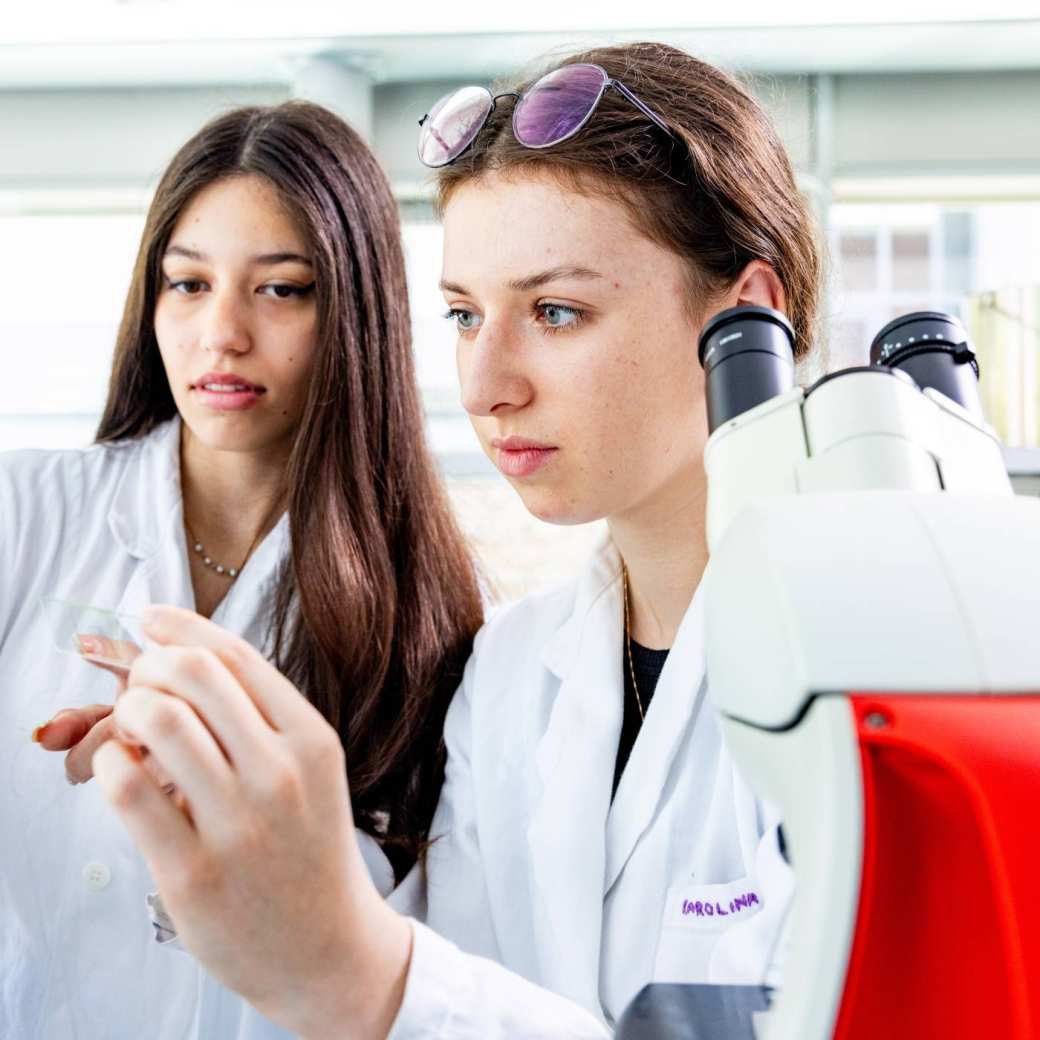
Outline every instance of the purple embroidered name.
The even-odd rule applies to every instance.
[[[740,914],[755,906],[761,905],[756,892],[751,891],[730,900],[726,906],[717,901],[709,902],[683,900],[681,911],[683,916],[712,917],[723,917]]]

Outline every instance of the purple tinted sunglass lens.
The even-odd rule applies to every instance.
[[[493,106],[493,101],[488,89],[481,87],[471,86],[461,88],[440,99],[429,112],[421,127],[419,143],[419,157],[424,164],[435,168],[449,164],[467,148],[483,125]]]
[[[533,85],[514,109],[513,126],[515,137],[523,145],[534,148],[544,147],[560,142],[575,132],[591,114],[607,82],[606,74],[595,65],[575,64],[562,67],[544,76]]]

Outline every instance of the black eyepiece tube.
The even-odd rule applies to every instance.
[[[794,330],[787,318],[780,312],[766,307],[746,305],[726,309],[709,320],[701,332],[698,351],[699,360],[706,373],[707,412],[710,431],[763,402],[794,387]]]
[[[930,387],[942,393],[963,407],[979,420],[983,418],[978,388],[978,363],[966,330],[956,318],[941,312],[925,311],[911,313],[897,318],[883,327],[873,340],[870,351],[870,363],[907,372],[922,389]]]

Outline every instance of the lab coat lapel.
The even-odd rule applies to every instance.
[[[137,456],[125,471],[109,514],[109,525],[117,544],[140,561],[132,576],[116,609],[120,612],[136,616],[148,604],[169,604],[196,610],[183,523],[183,505],[180,472],[180,421],[179,417],[159,428],[136,446]],[[280,563],[289,548],[289,525],[287,512],[259,544],[215,611],[211,620],[261,646],[268,634],[265,629]]]
[[[681,623],[649,707],[640,733],[624,771],[610,814],[607,828],[605,893],[613,886],[640,837],[650,824],[663,794],[678,749],[705,703],[702,595],[698,589]]]
[[[273,648],[268,644],[271,634],[268,630],[275,589],[280,571],[280,561],[290,552],[289,517],[286,511],[254,551],[212,616],[212,620],[223,627],[244,637],[269,655]]]
[[[124,550],[139,561],[116,609],[121,612],[137,616],[150,603],[166,603],[194,609],[194,599],[183,533],[179,451],[181,419],[175,418],[159,428],[133,448],[137,454],[124,472],[109,512],[109,526],[115,540]]]
[[[535,764],[539,791],[527,834],[532,864],[535,916],[533,924],[543,984],[589,1008],[599,1009],[598,984],[605,858],[604,835],[621,722],[620,669],[622,610],[616,553],[609,544],[601,549],[579,582],[574,610],[543,653],[542,662],[561,679],[545,733],[536,749]]]

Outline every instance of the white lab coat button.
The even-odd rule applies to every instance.
[[[104,890],[111,882],[111,872],[106,864],[99,862],[89,862],[84,866],[82,874],[85,885],[90,891],[97,892]]]

